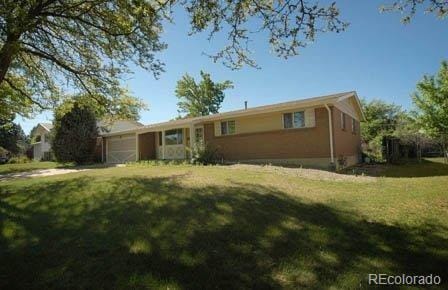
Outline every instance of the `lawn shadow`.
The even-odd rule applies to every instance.
[[[416,160],[409,160],[400,164],[362,164],[350,167],[342,171],[342,173],[353,175],[353,174],[377,177],[407,178],[420,177],[448,176],[448,164],[447,164],[429,159],[424,159],[419,162]]]
[[[367,221],[348,212],[342,212],[322,204],[305,202],[269,187],[238,184],[228,187],[205,186],[191,187],[182,184],[182,176],[158,178],[131,177],[112,180],[103,187],[93,187],[94,177],[83,176],[78,178],[29,185],[18,193],[7,187],[0,188],[0,229],[3,234],[0,238],[0,289],[45,289],[75,288],[80,289],[119,289],[124,288],[141,289],[168,288],[197,289],[260,289],[299,288],[322,289],[334,285],[367,288],[367,273],[414,274],[439,274],[446,282],[448,265],[446,234],[448,228],[439,225],[427,224],[418,228],[404,228]]]

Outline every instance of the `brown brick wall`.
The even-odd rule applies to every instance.
[[[307,158],[321,158],[330,156],[328,121],[328,114],[326,108],[317,108],[315,112],[316,114],[316,126],[312,128],[306,128],[282,130],[278,130],[266,132],[240,134],[214,137],[214,125],[210,123],[204,125],[205,141],[212,146],[217,149],[224,159],[229,160],[270,159]]]
[[[341,111],[334,107],[333,108],[333,119],[334,141],[334,150],[336,159],[341,155],[346,157],[349,156],[359,155],[361,151],[360,123],[359,121],[355,120],[356,124],[356,129],[355,133],[352,133],[352,117],[346,114],[345,117],[346,123],[346,127],[344,131],[341,127]]]
[[[140,134],[139,133],[138,138],[139,158],[141,160],[147,160],[156,159],[155,138],[155,132],[148,132],[150,133]]]

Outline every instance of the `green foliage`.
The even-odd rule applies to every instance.
[[[233,88],[232,82],[228,81],[216,83],[211,80],[210,74],[201,71],[200,73],[202,80],[197,84],[194,79],[194,78],[186,74],[178,81],[175,93],[179,100],[178,105],[179,109],[179,113],[184,113],[189,117],[195,117],[218,113],[220,106],[223,101],[225,96],[223,91],[230,88]]]
[[[0,146],[0,157],[3,157],[9,155],[9,151],[4,148]]]
[[[211,56],[214,61],[220,61],[232,68],[240,68],[245,65],[257,66],[250,56],[249,41],[250,31],[248,25],[255,31],[265,31],[274,54],[286,58],[298,54],[299,50],[315,40],[318,33],[343,31],[348,25],[340,19],[339,11],[335,4],[321,5],[316,1],[292,0],[287,2],[266,0],[211,1],[207,0],[168,1],[84,0],[54,1],[29,1],[3,0],[0,9],[1,28],[0,36],[0,115],[4,111],[27,115],[36,111],[54,107],[60,101],[67,86],[80,93],[85,93],[93,98],[97,95],[105,96],[109,100],[113,100],[120,90],[120,80],[127,76],[134,64],[152,73],[157,77],[164,71],[163,64],[158,58],[158,53],[167,47],[160,39],[164,23],[169,23],[175,6],[185,9],[190,19],[191,34],[207,32],[210,39],[221,31],[229,42]],[[101,106],[107,107],[110,102],[102,102]]]
[[[60,162],[74,162],[78,164],[92,162],[94,158],[96,139],[98,136],[98,130],[96,124],[96,119],[95,114],[91,109],[79,105],[75,103],[72,109],[63,116],[55,115],[54,134],[52,142],[52,146],[56,159]]]
[[[14,156],[16,157],[11,157],[8,161],[9,164],[23,164],[32,162],[32,160],[25,156]]]
[[[423,80],[417,84],[417,90],[413,96],[414,105],[416,106],[416,114],[419,125],[431,136],[437,138],[441,141],[445,155],[447,155],[448,137],[448,62],[443,61],[437,76],[424,76]]]
[[[19,154],[23,154],[27,149],[29,145],[29,142],[27,137],[23,131],[20,125],[13,123],[11,119],[0,119],[0,147],[2,147],[10,152],[15,155]]]
[[[369,102],[362,100],[362,104],[365,117],[366,120],[362,123],[361,130],[361,134],[363,141],[367,143],[371,141],[379,135],[391,135],[396,128],[400,118],[404,113],[401,108],[401,107],[394,104],[391,104],[384,101],[375,99]]]
[[[402,145],[422,145],[423,141],[426,141],[428,137],[422,132],[420,132],[420,126],[416,123],[415,116],[401,109],[401,107],[381,100],[373,100],[369,102],[362,100],[362,105],[366,119],[361,126],[361,134],[363,142],[368,146],[365,149],[365,153],[371,160],[382,161],[382,141],[384,136],[393,136],[399,138]]]
[[[112,122],[115,120],[132,120],[136,121],[140,118],[139,111],[147,109],[147,105],[143,101],[132,96],[126,91],[122,90],[120,95],[112,99],[109,99],[102,95],[97,95],[93,98],[89,95],[85,94],[75,95],[64,100],[55,110],[55,117],[60,118],[68,112],[77,104],[81,107],[87,108],[93,111],[97,119],[106,122]],[[108,104],[105,106],[101,104]]]
[[[208,144],[197,144],[193,149],[191,153],[192,155],[192,163],[206,165],[215,164],[219,163],[221,158],[220,157],[217,149]]]
[[[192,164],[187,160],[182,160],[184,159],[181,160],[141,160],[133,162],[128,162],[127,161],[126,166],[139,166],[143,167],[162,166],[184,166]]]

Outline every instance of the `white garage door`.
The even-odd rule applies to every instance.
[[[107,138],[107,154],[106,159],[108,163],[123,163],[137,160],[136,159],[136,136],[133,134],[129,135],[124,135],[111,137]]]

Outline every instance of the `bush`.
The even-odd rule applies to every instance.
[[[96,141],[98,134],[94,112],[90,109],[86,107],[80,107],[76,102],[71,110],[61,117],[56,117],[55,124],[52,148],[57,161],[62,162],[74,162],[78,164],[82,164],[94,161]]]
[[[140,161],[127,162],[126,165],[129,166],[136,166],[149,167],[162,165],[169,166],[179,166],[190,165],[191,163],[187,160],[138,160]]]
[[[209,145],[205,144],[207,145],[198,144],[192,151],[192,162],[195,164],[199,164],[206,165],[219,163],[220,159],[221,159],[218,153],[217,149],[213,148]]]
[[[29,163],[33,160],[30,159],[26,156],[14,156],[16,157],[11,157],[8,161],[9,164],[16,164]]]

